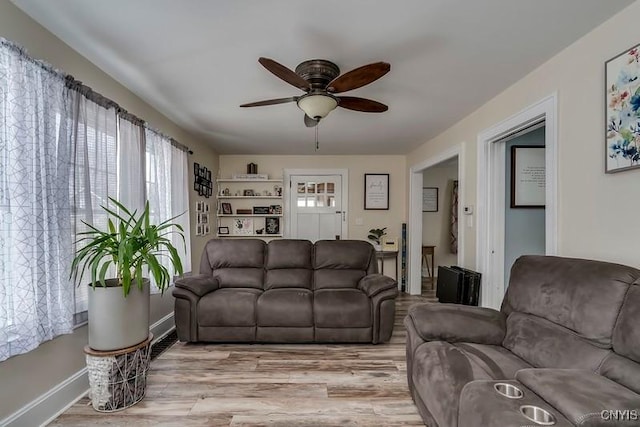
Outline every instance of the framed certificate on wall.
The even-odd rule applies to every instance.
[[[511,171],[511,208],[544,208],[546,195],[545,186],[546,170],[545,172],[545,146],[512,146]]]

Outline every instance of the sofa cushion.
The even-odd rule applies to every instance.
[[[523,256],[516,261],[512,268],[509,285],[502,308],[508,314],[513,311],[526,313],[543,318],[574,331],[580,336],[604,347],[610,347],[612,332],[621,306],[629,285],[640,277],[640,271],[630,267],[609,263],[589,260],[543,256]]]
[[[312,289],[312,253],[313,245],[310,241],[304,240],[273,240],[267,246],[266,276],[265,280],[264,289],[285,288],[301,288]]]
[[[469,358],[465,352],[451,344],[441,341],[431,341],[421,345],[414,351],[412,369],[412,382],[418,396],[439,426],[457,426],[459,399],[463,387],[469,382],[475,380],[489,380],[493,379],[484,369],[473,360]]]
[[[257,326],[307,327],[313,326],[313,308],[312,306],[313,294],[310,290],[304,289],[274,289],[265,291],[258,299],[257,304]]]
[[[377,272],[374,249],[372,245],[365,241],[345,240],[326,240],[316,242],[314,249],[313,263],[314,271],[314,289],[339,288],[356,288],[359,282],[365,275]]]
[[[230,287],[234,288],[243,287],[263,289],[264,273],[265,251],[266,245],[264,241],[256,239],[242,239],[238,240],[220,239],[212,239],[207,243],[201,263],[200,273],[211,275],[218,280],[220,288]]]
[[[535,367],[544,368],[568,368],[596,370],[611,351],[596,347],[589,341],[582,338],[568,329],[542,318],[518,312],[512,312],[507,319],[507,331],[503,346]]]
[[[604,361],[598,371],[598,373],[616,382],[621,384],[637,393],[640,393],[640,364],[633,361],[625,357],[620,356],[615,353],[611,353]]]
[[[636,418],[640,413],[640,395],[602,376],[586,370],[558,369],[527,369],[517,372],[516,379],[522,383],[554,407],[577,426],[638,426],[639,419],[625,421],[617,420],[613,423],[602,416],[603,411],[615,410],[624,411],[636,411]]]
[[[312,269],[312,256],[313,244],[307,240],[273,240],[267,244],[267,256],[266,267],[268,270],[279,269]]]
[[[261,290],[246,288],[223,288],[207,294],[198,301],[197,313],[199,326],[256,326],[256,305],[258,298],[262,293]]]
[[[356,289],[324,289],[315,291],[313,305],[315,326],[321,328],[360,328],[372,326],[372,315],[370,299],[361,291]]]
[[[308,269],[303,269],[291,268],[289,269],[283,269],[267,270],[264,289],[289,288],[303,288],[311,290],[312,288],[312,271]]]
[[[313,268],[318,269],[328,268],[333,269],[350,269],[367,271],[375,255],[373,247],[371,244],[365,241],[353,240],[322,240],[315,243]]]
[[[361,270],[339,269],[322,269],[314,271],[314,276],[313,280],[315,289],[356,288],[361,279],[365,276],[365,272]]]
[[[220,288],[248,288],[263,289],[264,271],[262,268],[245,268],[235,267],[233,268],[218,268],[213,271],[212,276],[218,281]]]
[[[631,359],[636,362],[640,362],[640,280],[636,284],[632,285],[627,294],[618,318],[613,335],[613,348],[615,352]]]
[[[236,240],[224,239],[213,239],[206,243],[205,251],[208,262],[208,266],[213,270],[220,268],[239,267],[264,268],[266,243],[264,241],[256,239],[240,239]]]

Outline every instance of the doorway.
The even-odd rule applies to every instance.
[[[347,202],[348,198],[348,172],[344,170],[284,170],[285,186],[284,200],[287,217],[285,224],[285,237],[295,239],[303,239],[311,241],[340,239],[347,238],[348,232]]]
[[[422,240],[422,257],[421,274],[422,280],[421,295],[430,298],[435,298],[436,284],[438,266],[450,266],[457,265],[458,241],[459,226],[458,221],[458,155],[423,170]]]
[[[545,217],[544,194],[544,175],[539,172],[544,172],[544,159],[545,125],[543,121],[495,143],[505,144],[505,169],[506,173],[504,199],[505,214],[504,249],[504,290],[506,291],[509,281],[511,268],[516,259],[523,255],[545,255]],[[539,201],[517,200],[516,187],[525,194],[518,196],[522,199],[537,197]],[[523,180],[527,190],[534,191],[526,191],[516,184],[516,177],[519,173],[519,180]]]
[[[499,309],[506,289],[506,265],[509,261],[505,258],[506,190],[505,181],[510,175],[506,169],[506,144],[499,142],[543,122],[544,125],[544,255],[555,255],[557,251],[557,94],[554,93],[511,117],[479,133],[477,143],[477,222],[478,226],[476,246],[476,270],[482,273],[480,305],[487,307]]]
[[[410,167],[409,214],[409,220],[407,233],[408,263],[408,283],[407,292],[413,295],[421,295],[423,286],[423,267],[426,267],[422,257],[422,245],[436,246],[435,251],[440,245],[442,250],[446,250],[447,243],[440,243],[430,242],[431,236],[427,233],[423,240],[423,233],[424,215],[432,215],[423,211],[425,179],[425,171],[438,165],[446,165],[457,160],[457,177],[458,185],[457,194],[459,202],[456,211],[459,221],[457,241],[457,253],[454,257],[456,265],[464,266],[464,238],[465,230],[468,226],[467,220],[471,218],[466,215],[462,222],[463,205],[465,190],[464,180],[465,164],[465,147],[463,143]],[[447,189],[438,187],[438,209],[440,213],[449,212],[448,206],[443,206]],[[437,274],[438,256],[434,250],[434,262],[431,266],[433,282]]]

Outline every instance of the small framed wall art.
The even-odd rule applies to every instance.
[[[511,197],[510,208],[544,208],[546,195],[545,186],[546,173],[545,172],[545,146],[511,146]]]
[[[389,210],[389,174],[381,174],[365,173],[364,178],[364,210]]]
[[[423,187],[422,196],[422,212],[438,212],[438,187]]]

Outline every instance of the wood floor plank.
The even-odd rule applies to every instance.
[[[397,299],[394,333],[388,343],[378,345],[364,344],[197,344],[176,343],[152,362],[148,375],[148,387],[145,399],[132,407],[115,413],[107,414],[94,411],[88,398],[82,398],[49,425],[54,426],[187,426],[199,427],[206,426],[404,426],[423,425],[409,394],[406,379],[405,347],[406,333],[402,322],[410,305],[430,300],[403,294]]]

